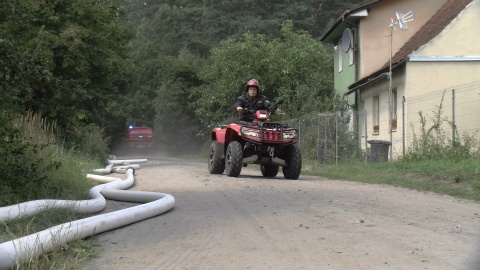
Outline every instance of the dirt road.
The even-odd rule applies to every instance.
[[[177,202],[172,210],[159,216],[95,236],[101,255],[85,264],[83,269],[199,269],[332,269],[336,270],[355,269],[462,269],[475,270],[480,269],[473,261],[479,256],[480,222],[480,204],[456,199],[446,196],[428,194],[382,185],[374,185],[304,176],[297,180],[284,180],[282,174],[273,179],[262,178],[258,166],[244,167],[239,178],[208,174],[206,163],[169,158],[147,157],[149,162],[136,171],[136,183],[132,190],[154,191],[172,194]],[[128,207],[131,203],[110,201],[105,212]],[[136,158],[124,156],[118,159]]]

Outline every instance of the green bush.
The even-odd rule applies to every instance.
[[[74,144],[74,148],[78,154],[82,155],[86,155],[96,160],[101,161],[105,161],[109,153],[108,140],[106,137],[104,128],[92,124],[86,126],[74,128],[75,139],[73,140]]]
[[[0,206],[8,205],[33,198],[37,198],[43,186],[47,180],[48,173],[59,168],[61,163],[57,161],[48,161],[42,156],[38,156],[38,153],[42,152],[48,145],[37,145],[26,141],[22,138],[19,130],[12,127],[5,127],[0,130],[0,169],[3,175],[0,181],[0,192],[2,195],[0,198]]]
[[[0,199],[0,206],[8,205],[29,200],[49,198],[61,198],[65,199],[76,198],[85,198],[91,185],[85,178],[87,170],[102,166],[108,154],[107,140],[103,136],[103,130],[95,126],[90,126],[76,129],[77,139],[72,145],[78,146],[68,151],[63,147],[69,143],[59,143],[58,134],[55,123],[51,123],[38,115],[30,112],[9,121],[2,121],[3,124],[0,129],[0,168],[4,175],[0,180],[0,191],[2,195]]]
[[[429,127],[427,127],[427,119],[420,110],[419,114],[421,127],[420,128],[420,135],[414,134],[412,145],[402,160],[439,160],[443,159],[458,160],[466,159],[476,156],[480,145],[473,135],[465,134],[459,135],[456,129],[454,123],[442,118],[443,110],[442,102],[431,119],[432,121]],[[442,126],[450,126],[456,133],[455,139],[451,139],[443,129],[442,131]]]
[[[25,115],[11,118],[0,113],[0,168],[3,174],[0,180],[0,206],[10,205],[26,201],[38,199],[69,199],[73,200],[88,199],[88,190],[96,184],[86,179],[86,174],[92,169],[103,166],[97,157],[104,156],[106,141],[102,136],[101,129],[89,127],[79,129],[78,137],[82,138],[77,141],[79,146],[75,149],[65,149],[66,142],[59,143],[59,136],[55,124],[50,122],[33,113],[26,113]],[[94,256],[93,242],[80,240],[67,243],[56,249],[18,265],[17,269],[72,269],[80,265],[80,262]],[[3,222],[0,222],[0,242],[6,241],[34,233],[56,225],[77,219],[83,216],[67,210],[49,209],[37,214]]]

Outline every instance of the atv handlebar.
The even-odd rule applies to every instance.
[[[254,110],[250,110],[246,108],[242,108],[242,109],[241,113],[244,114],[255,114],[256,111]]]
[[[283,99],[279,98],[275,101],[275,102],[266,108],[267,111],[271,114],[275,114],[275,112],[278,108],[278,105],[283,104]],[[241,113],[244,114],[255,114],[256,111],[254,110],[250,110],[244,107],[243,106]],[[243,96],[241,96],[236,99],[242,103],[246,103],[247,101],[245,97]]]

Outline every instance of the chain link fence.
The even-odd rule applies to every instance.
[[[447,89],[442,89],[429,94],[407,99],[403,97],[401,101],[376,106],[362,112],[346,112],[326,113],[286,121],[289,125],[298,129],[300,134],[300,143],[303,159],[315,161],[319,164],[336,164],[340,162],[346,162],[359,161],[367,163],[397,159],[405,155],[422,135],[435,133],[436,138],[441,138],[443,143],[453,143],[464,140],[471,140],[480,141],[480,81]]]
[[[352,131],[352,127],[350,124],[350,115],[346,115],[341,113],[333,113],[329,114],[319,114],[315,116],[301,118],[287,121],[289,125],[298,129],[300,136],[299,144],[302,152],[303,159],[310,160],[314,160],[323,165],[330,164],[336,164],[339,162],[346,162],[363,159],[365,155],[359,144],[356,133]]]

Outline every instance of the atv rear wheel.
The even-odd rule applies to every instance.
[[[279,166],[277,165],[261,165],[260,168],[261,172],[264,177],[274,177],[278,174],[279,168]]]
[[[210,147],[210,151],[208,163],[208,169],[211,174],[221,174],[224,172],[225,168],[225,161],[222,144],[221,144],[217,142],[212,142],[211,146]]]
[[[236,141],[232,141],[228,146],[226,151],[225,160],[225,167],[227,176],[236,177],[240,174],[242,166],[242,162],[243,156],[242,147],[240,143]]]
[[[298,178],[300,174],[302,165],[302,159],[299,146],[296,144],[285,146],[281,154],[281,157],[287,162],[287,166],[283,167],[282,168],[284,176],[286,179],[290,179],[294,180]]]

